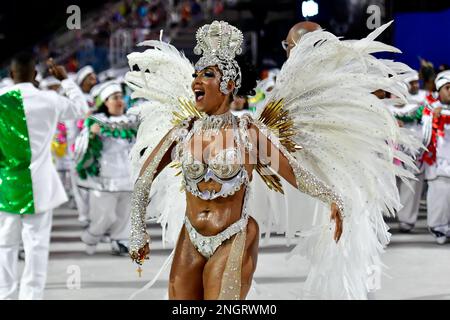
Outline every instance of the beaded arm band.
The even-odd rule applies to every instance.
[[[173,142],[177,140],[177,136],[175,132],[171,132],[164,138],[163,142],[144,172],[136,181],[133,192],[131,206],[131,224],[130,247],[130,256],[132,260],[141,265],[145,257],[145,252],[142,251],[146,244],[150,243],[150,238],[147,232],[145,219],[146,211],[148,205],[151,185],[157,172],[157,169],[162,159],[171,146]]]
[[[253,123],[259,130],[263,134],[276,146],[287,159],[292,168],[297,183],[297,187],[300,191],[318,199],[327,204],[335,203],[339,209],[341,217],[344,217],[344,205],[341,196],[338,194],[330,187],[323,182],[306,169],[300,165],[299,161],[282,145],[277,137],[263,124],[258,121],[253,121]]]

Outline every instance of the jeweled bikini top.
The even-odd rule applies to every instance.
[[[195,122],[193,128],[184,139],[183,146],[180,150],[180,160],[183,172],[185,189],[192,194],[204,200],[211,200],[220,197],[225,197],[230,196],[241,189],[243,184],[248,184],[249,180],[248,174],[245,168],[241,150],[237,147],[222,149],[218,153],[207,160],[208,164],[196,159],[190,150],[189,143],[194,133],[201,134],[211,134],[211,132],[202,131],[201,127],[208,127],[208,130],[216,130],[212,134],[217,134],[221,128],[217,127],[211,128],[210,122],[205,125],[204,119],[200,119]],[[240,141],[236,117],[227,113],[222,118],[228,117],[229,121],[222,121],[219,126],[224,127],[231,123],[235,141]],[[197,184],[203,181],[207,182],[211,180],[215,181],[221,184],[221,188],[218,192],[208,190],[200,191]],[[219,123],[216,115],[214,122]]]

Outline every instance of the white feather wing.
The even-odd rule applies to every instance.
[[[130,70],[139,69],[135,71],[129,71],[124,79],[133,91],[132,98],[140,98],[148,100],[131,112],[139,115],[141,122],[138,131],[136,144],[131,152],[131,157],[134,171],[136,175],[146,158],[161,139],[169,130],[172,126],[173,112],[179,111],[179,99],[194,100],[193,93],[191,89],[192,75],[194,68],[187,58],[173,46],[161,41],[151,40],[138,44],[154,47],[143,52],[135,52],[128,55]]]
[[[396,176],[404,179],[413,178],[413,174],[394,164],[394,157],[404,161],[407,166],[414,167],[413,160],[394,147],[401,144],[413,151],[420,147],[420,142],[398,126],[396,121],[380,100],[370,93],[381,88],[402,98],[406,91],[399,83],[403,76],[398,74],[410,70],[406,65],[386,60],[378,60],[370,54],[381,51],[399,52],[397,49],[373,40],[389,25],[384,25],[364,39],[357,41],[342,41],[329,32],[319,31],[306,34],[295,48],[281,70],[271,96],[272,100],[284,99],[285,106],[294,120],[298,132],[294,138],[295,142],[302,147],[295,155],[300,163],[337,190],[344,198],[345,209],[344,232],[338,245],[333,240],[333,224],[329,224],[329,208],[313,223],[309,232],[305,232],[300,245],[293,252],[300,252],[310,258],[311,270],[306,281],[304,297],[309,298],[344,299],[365,299],[368,291],[375,288],[375,278],[380,276],[381,264],[379,256],[389,241],[388,227],[383,220],[383,213],[392,213],[401,207],[396,184]],[[305,225],[298,228],[305,230]]]
[[[128,111],[139,116],[140,122],[136,142],[130,154],[134,176],[136,179],[143,164],[153,150],[160,141],[173,126],[172,120],[174,119],[173,112],[180,112],[180,100],[193,100],[194,96],[191,88],[192,76],[194,69],[189,60],[173,46],[161,41],[150,40],[138,44],[153,47],[142,52],[135,52],[128,55],[130,69],[125,78],[127,84],[133,91],[132,98],[145,99],[146,101]],[[180,191],[181,181],[179,176],[175,176],[176,170],[167,167],[153,183],[150,197],[151,201],[147,211],[149,217],[156,218],[163,228],[163,243],[175,243],[182,225],[185,208],[185,195]]]

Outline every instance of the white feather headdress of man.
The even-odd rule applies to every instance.
[[[197,44],[194,49],[194,53],[202,56],[195,65],[195,69],[199,71],[209,66],[217,65],[222,74],[220,89],[222,93],[226,94],[230,93],[227,87],[230,80],[235,82],[235,89],[234,93],[236,93],[240,86],[242,77],[240,68],[234,57],[242,53],[243,34],[240,30],[224,21],[214,21],[210,24],[206,24],[197,30],[196,37]]]

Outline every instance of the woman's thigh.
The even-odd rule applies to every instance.
[[[234,238],[235,236],[224,242],[217,250],[213,256],[209,259],[204,268],[203,275],[204,299],[213,300],[218,298],[220,294],[222,278]],[[259,240],[259,229],[255,220],[250,217],[247,227],[246,241],[242,260],[241,279],[241,291],[240,298],[245,299],[250,289],[251,284],[254,272],[256,268]]]
[[[203,292],[203,270],[207,260],[197,251],[191,242],[188,234],[183,226],[178,240],[170,273],[169,290],[169,299],[196,300],[202,300],[204,295]]]

